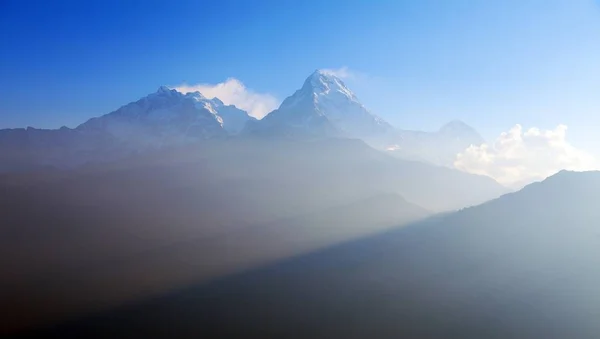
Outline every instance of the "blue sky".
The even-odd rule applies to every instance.
[[[104,114],[154,91],[159,85],[217,84],[231,77],[241,80],[251,91],[272,95],[280,101],[293,92],[315,68],[346,68],[351,75],[345,80],[367,107],[398,127],[434,131],[450,119],[460,119],[475,127],[489,140],[518,123],[526,127],[553,128],[560,123],[569,126],[569,139],[576,145],[592,151],[600,146],[598,135],[600,128],[600,4],[594,0],[514,0],[316,1],[56,1],[5,1],[0,1],[0,128],[33,126],[40,127],[74,126],[93,116]]]

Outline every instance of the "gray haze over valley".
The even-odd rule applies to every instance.
[[[0,311],[5,315],[0,334],[67,337],[314,338],[594,338],[600,333],[600,293],[600,230],[600,173],[563,171],[515,192],[487,176],[460,171],[455,165],[459,153],[486,142],[475,129],[455,119],[433,133],[396,128],[366,108],[338,76],[317,69],[273,112],[258,120],[243,110],[197,92],[185,93],[163,86],[149,95],[105,115],[91,119],[74,128],[46,130],[32,128],[0,130]]]

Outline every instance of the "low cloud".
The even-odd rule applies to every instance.
[[[513,188],[519,188],[531,182],[542,180],[563,169],[577,171],[591,170],[600,168],[600,163],[590,154],[571,145],[566,138],[567,125],[560,125],[552,130],[541,130],[535,127],[524,131],[521,125],[516,125],[507,132],[503,132],[492,145],[484,144],[477,146],[473,145],[458,155],[454,164],[456,168],[471,173],[490,176],[500,183]]]
[[[322,72],[333,75],[341,79],[349,79],[355,77],[355,73],[349,69],[349,68],[345,66],[337,69],[321,69]]]
[[[234,78],[229,78],[224,82],[216,84],[201,84],[191,85],[183,84],[174,88],[183,93],[193,92],[198,91],[208,98],[212,98],[216,97],[227,105],[233,105],[248,112],[248,114],[256,118],[260,119],[275,109],[279,106],[279,101],[273,95],[266,93],[257,93],[249,89],[240,81]]]

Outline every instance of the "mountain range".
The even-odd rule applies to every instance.
[[[470,174],[450,168],[455,155],[469,145],[484,141],[472,127],[454,120],[433,133],[397,129],[365,108],[339,78],[317,70],[276,110],[259,120],[217,98],[160,87],[156,92],[77,127],[54,130],[18,129],[0,130],[0,311],[6,317],[0,324],[0,335],[16,334],[67,337],[173,337],[173,328],[180,337],[248,337],[307,338],[328,337],[363,338],[376,332],[376,337],[461,338],[590,338],[599,333],[600,301],[595,290],[600,283],[598,241],[600,174],[563,172],[512,193],[489,177]]]
[[[279,108],[260,120],[250,117],[248,113],[231,105],[226,105],[217,98],[208,99],[198,92],[184,94],[162,85],[156,92],[100,117],[93,118],[72,129],[65,127],[55,130],[44,130],[32,128],[0,130],[0,172],[50,167],[71,168],[92,162],[109,161],[122,158],[141,152],[197,142],[208,139],[219,139],[231,137],[282,137],[299,139],[332,137],[341,138],[357,138],[363,140],[376,149],[387,151],[398,157],[451,167],[457,154],[472,144],[479,144],[484,141],[474,129],[459,121],[454,121],[444,126],[437,132],[429,133],[397,129],[364,107],[353,92],[337,76],[317,70],[306,79],[302,87],[283,101]]]
[[[242,110],[196,92],[184,93],[165,87],[104,116],[91,119],[72,129],[42,130],[33,128],[0,130],[0,313],[11,315],[0,327],[0,334],[31,328],[150,298],[194,284],[199,284],[416,222],[439,213],[450,213],[498,198],[509,191],[490,178],[466,173],[444,166],[462,148],[481,139],[473,129],[460,122],[452,122],[433,133],[398,130],[365,108],[339,78],[318,70],[309,76],[300,89],[264,118],[257,121]]]

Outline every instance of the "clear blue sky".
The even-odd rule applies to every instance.
[[[0,128],[33,126],[40,127],[74,126],[93,116],[104,114],[156,90],[159,85],[176,85],[182,83],[218,83],[235,76],[256,92],[271,93],[281,100],[292,93],[314,69],[347,67],[360,76],[346,80],[366,106],[398,127],[431,130],[456,117],[474,126],[489,140],[515,123],[549,129],[562,122],[570,127],[571,140],[584,148],[600,147],[596,130],[600,132],[600,3],[596,0],[493,0],[288,1],[282,0],[260,1],[3,1],[0,6]]]

